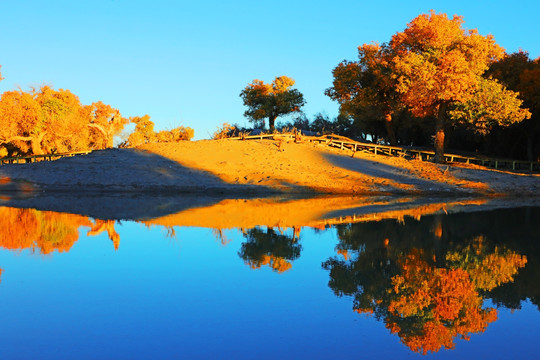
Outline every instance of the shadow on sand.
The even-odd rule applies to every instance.
[[[331,154],[326,154],[325,156],[326,160],[336,166],[372,177],[386,179],[397,183],[415,186],[418,189],[428,189],[442,186],[443,184],[433,181],[419,179],[417,176],[413,176],[405,170],[401,168],[388,165],[366,159],[358,158],[354,158]]]
[[[95,151],[88,155],[60,159],[53,162],[44,162],[28,164],[14,164],[0,168],[0,178],[9,179],[13,182],[19,182],[24,180],[27,184],[32,184],[35,190],[50,192],[70,192],[74,193],[91,192],[106,193],[113,192],[156,193],[202,193],[223,194],[276,193],[277,191],[267,187],[249,184],[237,184],[225,182],[218,177],[208,172],[187,167],[165,157],[145,151],[133,149],[109,149],[100,151]],[[0,186],[0,191],[18,191],[4,181]]]

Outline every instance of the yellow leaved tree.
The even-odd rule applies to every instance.
[[[518,122],[530,116],[529,110],[519,108],[522,102],[517,98],[517,94],[505,88],[493,79],[482,77],[491,64],[504,56],[504,49],[497,45],[492,35],[481,36],[476,29],[467,30],[462,27],[464,22],[462,17],[456,16],[450,19],[446,14],[437,14],[433,11],[428,14],[422,14],[411,21],[405,30],[394,35],[389,44],[394,53],[393,62],[393,76],[396,81],[396,89],[401,95],[401,99],[415,117],[435,117],[435,162],[444,162],[445,129],[451,121],[461,120],[469,122],[483,131],[488,131],[493,124],[505,125]],[[498,98],[493,98],[496,93]]]
[[[267,84],[260,80],[254,80],[243,89],[240,95],[243,101],[244,105],[248,107],[244,114],[251,121],[255,122],[264,121],[264,119],[268,119],[269,128],[271,132],[275,132],[275,121],[277,117],[295,112],[299,112],[301,107],[305,104],[304,96],[296,89],[291,89],[295,82],[293,79],[286,76],[281,76],[275,78],[271,84]]]

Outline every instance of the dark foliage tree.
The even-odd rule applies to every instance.
[[[394,127],[392,122],[394,113],[400,110],[403,106],[399,99],[396,91],[395,80],[392,76],[391,49],[386,45],[380,46],[376,44],[365,44],[358,47],[358,54],[359,60],[355,62],[343,60],[333,71],[333,87],[326,89],[325,94],[340,104],[340,112],[351,117],[356,121],[360,122],[366,133],[379,135],[383,127],[390,144],[396,145],[397,141]]]
[[[492,64],[487,74],[497,79],[504,84],[510,89],[519,93],[518,97],[523,101],[523,105],[531,111],[531,117],[507,129],[505,128],[498,129],[499,136],[490,138],[491,147],[498,146],[503,146],[499,153],[510,154],[514,157],[521,157],[526,158],[531,161],[537,160],[540,156],[540,57],[534,60],[530,59],[528,53],[521,50],[515,53],[510,54]]]
[[[275,121],[277,117],[300,111],[300,109],[305,103],[302,93],[296,89],[291,89],[295,82],[293,79],[285,76],[281,76],[275,78],[271,84],[267,84],[259,80],[255,80],[246,87],[240,94],[244,105],[248,107],[244,114],[251,121],[257,123],[268,119],[269,128],[271,132],[275,132]]]

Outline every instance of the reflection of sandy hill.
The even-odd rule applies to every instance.
[[[467,200],[463,200],[447,202],[442,202],[427,204],[401,203],[407,207],[400,209],[390,209],[372,212],[368,212],[357,214],[335,217],[330,217],[321,221],[325,226],[348,223],[354,223],[385,220],[386,219],[394,219],[403,222],[405,217],[411,217],[419,221],[422,216],[430,215],[441,211],[445,213],[449,211],[463,210],[464,207],[473,206],[478,206],[486,204],[489,200],[485,199],[469,199]]]
[[[271,227],[289,227],[305,224],[316,219],[320,219],[330,210],[345,209],[355,207],[368,200],[364,198],[342,197],[320,197],[311,199],[283,200],[279,198],[247,199],[226,199],[212,206],[190,209],[174,214],[150,220],[144,223],[168,226],[193,226],[213,228],[232,228],[236,227],[251,228],[260,225],[265,225]]]
[[[144,221],[148,225],[177,226],[191,226],[223,229],[228,228],[250,228],[261,225],[272,227],[286,228],[307,226],[319,228],[334,224],[367,221],[374,221],[391,218],[400,220],[407,215],[415,218],[441,211],[485,204],[486,200],[473,199],[450,202],[444,202],[440,200],[431,203],[419,202],[413,198],[367,197],[320,197],[310,199],[282,200],[278,198],[268,199],[256,199],[224,200],[214,205],[186,210],[178,213],[150,220]]]

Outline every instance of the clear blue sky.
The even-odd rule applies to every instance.
[[[101,100],[119,109],[125,117],[149,114],[159,130],[183,125],[195,128],[196,139],[207,138],[222,122],[247,124],[239,92],[255,78],[270,82],[275,76],[286,75],[296,80],[296,87],[304,94],[307,104],[303,109],[309,117],[320,111],[332,116],[337,114],[337,105],[324,96],[323,92],[332,82],[331,70],[343,59],[356,60],[358,45],[371,42],[387,42],[393,34],[404,29],[413,18],[430,10],[464,16],[465,27],[478,29],[482,35],[493,34],[497,42],[510,53],[522,48],[534,58],[540,56],[539,26],[540,0],[515,1],[459,0],[451,1],[316,1],[252,1],[138,1],[134,0],[50,1],[0,0],[0,63],[4,79],[0,84],[0,92],[20,87],[44,84],[71,90],[86,104]]]

